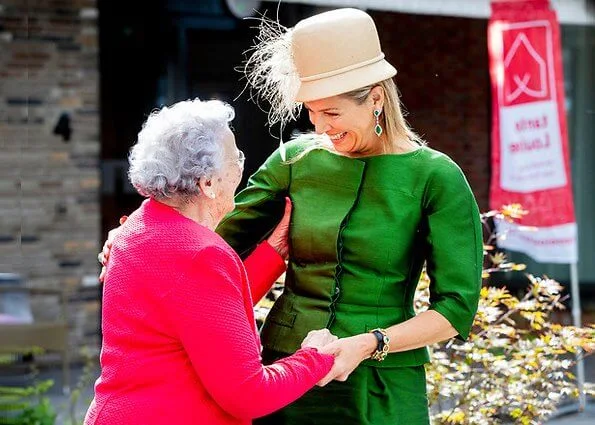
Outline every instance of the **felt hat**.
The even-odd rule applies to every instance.
[[[299,88],[294,101],[305,102],[320,99],[344,93],[393,77],[397,73],[396,69],[386,61],[381,48],[375,24],[371,17],[360,9],[344,8],[322,13],[300,21],[293,29],[291,36],[291,45],[293,62],[300,79]]]

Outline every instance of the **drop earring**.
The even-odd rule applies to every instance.
[[[379,109],[375,109],[373,112],[375,119],[375,124],[374,131],[377,136],[380,137],[383,132],[383,130],[379,122],[379,117],[381,113],[381,110]]]

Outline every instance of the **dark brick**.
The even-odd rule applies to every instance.
[[[40,239],[38,236],[34,235],[22,235],[21,238],[21,243],[27,244],[28,243],[34,243],[40,241]]]
[[[80,266],[81,265],[81,261],[79,260],[63,260],[58,263],[59,267],[63,269],[68,268],[75,268]]]
[[[65,52],[76,52],[81,51],[81,46],[73,42],[69,41],[67,42],[61,42],[57,44],[58,51]]]
[[[19,106],[23,105],[30,106],[37,105],[41,105],[45,102],[41,99],[35,98],[7,98],[6,101],[7,104],[13,106]]]
[[[382,45],[387,58],[398,70],[396,81],[402,95],[402,101],[411,113],[407,118],[415,131],[424,136],[430,146],[446,153],[461,165],[472,187],[481,208],[487,209],[489,192],[490,100],[487,48],[487,20],[379,12],[373,14],[378,27]]]

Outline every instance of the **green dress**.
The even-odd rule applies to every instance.
[[[290,229],[290,256],[284,292],[274,305],[261,331],[265,361],[295,352],[308,331],[327,327],[336,336],[345,337],[400,323],[414,316],[413,297],[424,262],[431,281],[431,308],[443,315],[464,339],[468,336],[477,307],[481,282],[482,254],[482,234],[478,208],[468,184],[459,167],[445,155],[426,147],[404,154],[349,158],[318,148],[310,150],[315,141],[314,137],[304,136],[287,144],[287,163],[275,152],[249,180],[248,187],[236,196],[236,208],[220,225],[218,231],[243,257],[270,233],[282,215],[285,196],[290,196],[294,205]],[[271,424],[336,423],[387,424],[391,423],[424,424],[428,422],[423,365],[429,361],[427,349],[422,348],[388,355],[384,362],[365,360],[346,383],[335,382],[323,388],[314,390],[282,411]]]

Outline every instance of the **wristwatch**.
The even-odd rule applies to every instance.
[[[389,344],[390,340],[385,329],[377,328],[370,331],[377,339],[377,345],[376,350],[371,354],[370,358],[377,361],[383,361],[386,357],[390,349]]]

